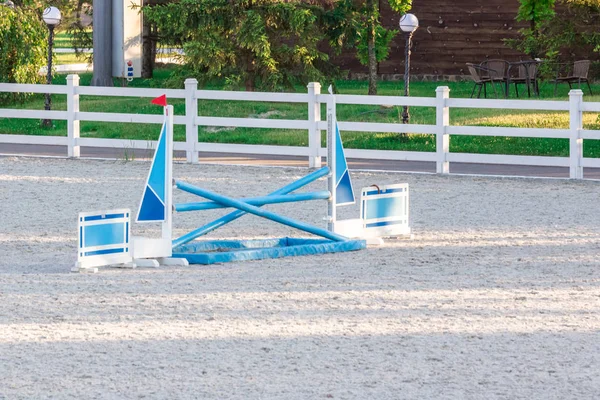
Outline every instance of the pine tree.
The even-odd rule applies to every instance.
[[[322,7],[297,0],[283,2],[275,0],[183,0],[176,2],[144,9],[145,16],[157,26],[162,43],[181,45],[185,53],[183,60],[188,73],[205,80],[217,78],[224,79],[232,86],[243,86],[249,91],[259,88],[273,89],[291,86],[299,80],[305,82],[322,79],[330,66],[328,55],[318,49],[318,45],[325,37],[322,27],[324,11]]]

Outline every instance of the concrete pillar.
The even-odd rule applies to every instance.
[[[93,0],[93,45],[94,49],[93,60],[93,76],[91,86],[113,86],[112,71],[112,0]]]

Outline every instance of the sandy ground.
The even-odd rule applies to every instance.
[[[411,223],[415,238],[352,253],[180,268],[142,269],[103,269],[96,275],[69,273],[76,257],[76,221],[78,212],[125,207],[136,210],[149,163],[133,162],[0,158],[0,399],[40,398],[109,399],[587,399],[600,398],[600,219],[598,182],[365,173],[353,173],[355,189],[372,184],[408,182],[411,186]],[[177,164],[176,178],[238,197],[262,195],[305,174],[308,170]],[[268,237],[301,234],[248,215],[212,235],[219,237]],[[323,202],[268,207],[310,222],[322,224]],[[212,213],[176,215],[176,233],[184,233],[206,221]],[[343,209],[347,217],[358,215],[357,208]],[[135,233],[153,234],[157,228],[136,229]],[[308,189],[323,189],[323,180]],[[178,201],[189,198],[176,192]]]

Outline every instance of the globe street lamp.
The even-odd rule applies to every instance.
[[[400,29],[404,32],[406,37],[405,52],[405,65],[404,82],[405,80],[404,89],[404,96],[409,97],[410,65],[410,59],[412,43],[412,37],[419,25],[417,17],[414,14],[408,13],[401,17],[399,23]],[[408,123],[410,118],[408,108],[408,106],[404,106],[402,118],[404,124]]]
[[[59,24],[61,20],[61,14],[59,10],[55,7],[49,7],[44,10],[43,15],[43,20],[47,25],[49,30],[48,45],[47,72],[46,83],[51,85],[52,81],[52,51],[54,31],[55,26]],[[51,98],[50,93],[45,93],[45,110],[51,110]],[[48,127],[52,127],[52,122],[49,118],[42,121],[42,125]]]

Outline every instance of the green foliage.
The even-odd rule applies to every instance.
[[[378,62],[384,61],[389,55],[390,42],[398,32],[397,30],[388,30],[381,26],[378,0],[366,0],[362,1],[352,0],[340,0],[335,3],[334,15],[333,44],[338,49],[344,46],[357,49],[357,58],[362,65],[369,66],[370,94],[376,94],[376,80],[374,80]],[[409,11],[412,5],[412,0],[388,0],[391,8],[402,15]]]
[[[389,30],[380,25],[375,25],[375,53],[377,62],[385,61],[389,55],[389,49],[391,40],[393,39],[398,32],[398,30]],[[369,28],[362,26],[358,32],[358,39],[356,43],[357,57],[360,63],[366,66],[369,64],[368,48],[368,44],[366,39],[367,35],[367,29]]]
[[[291,86],[295,83],[323,80],[332,70],[327,54],[318,49],[319,43],[324,40],[324,8],[298,0],[283,2],[272,0],[182,0],[178,2],[144,8],[145,17],[157,25],[160,38],[163,43],[182,46],[186,55],[182,56],[184,64],[182,74],[191,74],[205,82],[223,77],[233,87],[245,86],[248,91],[255,88],[278,89]]]
[[[71,46],[74,49],[77,56],[83,56],[87,61],[91,63],[93,58],[93,53],[85,53],[82,51],[89,48],[93,48],[93,41],[92,30],[84,22],[85,19],[91,19],[92,15],[92,8],[83,0],[78,0],[76,1],[68,1],[71,6],[69,16],[64,25],[68,34],[72,37]]]
[[[563,59],[571,59],[575,53],[589,53],[588,58],[593,58],[591,52],[600,52],[600,0],[558,0],[563,6],[558,13],[553,11],[539,14],[545,15],[547,19],[537,20],[535,29],[528,28],[520,31],[521,37],[516,40],[507,41],[509,46],[535,57],[542,57],[548,60]]]
[[[600,0],[563,0],[563,3],[576,6],[584,6],[600,8]]]
[[[534,31],[539,24],[550,19],[554,16],[555,12],[554,13],[555,0],[520,0],[520,5],[516,19],[519,21],[527,21],[531,23],[531,29]]]
[[[38,14],[33,7],[21,6],[10,7],[0,3],[0,82],[17,83],[40,83],[43,79],[38,73],[40,68],[46,64],[48,30]],[[0,102],[15,98],[16,94],[0,93]]]
[[[508,46],[529,55],[531,58],[548,57],[541,40],[541,36],[543,27],[546,23],[554,18],[555,14],[554,8],[555,6],[555,0],[520,0],[520,6],[516,18],[519,21],[525,21],[530,23],[530,27],[519,30],[520,37],[517,39],[510,39],[505,41]]]
[[[333,17],[330,26],[333,27],[332,32],[330,36],[333,40],[332,45],[337,48],[346,47],[356,47],[358,51],[357,57],[363,65],[368,65],[368,30],[374,28],[375,34],[375,42],[377,62],[385,60],[389,54],[389,44],[398,31],[385,29],[381,24],[379,19],[380,15],[376,4],[371,8],[366,1],[346,0],[341,0],[335,3],[335,8],[331,14]],[[401,14],[407,13],[412,6],[412,0],[388,0],[390,5],[393,10]]]
[[[86,59],[90,63],[93,57],[93,53],[84,53],[83,50],[89,48],[93,48],[93,43],[92,32],[89,26],[84,23],[91,19],[92,13],[91,0],[49,0],[43,3],[43,7],[50,6],[55,6],[61,11],[62,17],[62,22],[55,28],[60,32],[66,32],[71,39],[69,47],[74,49],[78,57]]]
[[[412,0],[388,0],[390,6],[392,10],[402,15],[408,13],[412,7]]]

